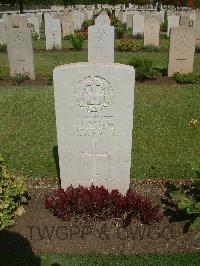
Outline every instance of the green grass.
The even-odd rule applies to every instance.
[[[108,265],[106,266],[112,265],[129,266],[127,265],[141,266],[145,265],[150,266],[163,266],[167,265],[186,266],[198,266],[200,259],[200,253],[185,254],[169,255],[155,255],[133,256],[72,256],[68,256],[60,254],[49,253],[45,254],[41,254],[15,253],[2,253],[0,256],[1,265],[6,266],[74,266],[85,265],[89,266],[100,265],[98,266]]]
[[[36,50],[34,53],[34,59],[35,71],[37,76],[43,76],[48,77],[51,75],[54,68],[59,65],[77,62],[87,62],[87,50],[79,51],[75,51],[71,50],[65,51],[66,50],[56,51],[44,51],[46,50],[39,51],[39,49],[45,49],[45,39],[40,39],[42,40],[33,41],[33,46]],[[123,52],[115,51],[115,62],[120,63],[127,64],[132,56],[138,56],[151,59],[153,62],[154,66],[167,66],[168,62],[168,56],[169,40],[161,38],[160,41],[160,51],[152,53],[142,52]],[[0,77],[9,77],[9,70],[7,54],[5,53],[0,53]],[[200,54],[195,54],[194,68],[194,72],[199,72],[200,66]],[[72,48],[69,40],[63,40],[63,48]],[[84,48],[87,48],[87,40],[84,43]],[[142,42],[142,40],[134,40],[137,42]]]
[[[194,118],[200,120],[200,110],[199,106],[200,98],[200,86],[189,85],[185,86],[176,85],[174,86],[159,86],[141,85],[136,87],[135,92],[135,101],[134,120],[133,143],[131,177],[139,179],[152,178],[184,178],[199,177],[200,173],[200,140],[199,136],[200,130],[200,124],[193,130],[189,125],[189,121]],[[7,160],[9,168],[13,171],[30,177],[57,176],[56,168],[53,155],[53,149],[56,144],[56,136],[55,121],[53,87],[45,86],[37,86],[33,87],[0,87],[0,115],[1,119],[0,136],[0,151]]]

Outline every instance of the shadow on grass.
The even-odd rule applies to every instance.
[[[18,233],[12,232],[5,230],[4,230],[0,232],[0,265],[5,266],[9,265],[8,266],[12,265],[21,266],[29,265],[30,266],[34,265],[35,266],[39,266],[41,265],[41,261],[39,257],[38,257],[33,253],[31,245],[29,241]]]
[[[196,217],[196,215],[187,214],[186,211],[178,209],[177,203],[173,202],[173,201],[170,195],[171,191],[183,191],[187,193],[187,194],[195,198],[193,199],[199,200],[200,196],[198,184],[186,185],[184,185],[180,187],[175,186],[175,185],[168,182],[166,182],[165,185],[166,191],[165,189],[165,194],[161,201],[165,206],[164,211],[164,215],[168,217],[169,217],[169,222],[185,222],[184,226],[183,227],[183,233],[187,233],[190,227],[190,226],[194,221]]]
[[[56,167],[57,174],[59,181],[59,185],[61,186],[60,171],[59,162],[58,147],[59,146],[54,146],[53,149],[53,155]]]

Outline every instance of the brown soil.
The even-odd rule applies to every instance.
[[[6,230],[0,233],[0,251],[7,250],[7,251],[26,250],[29,245],[34,252],[48,252],[83,255],[90,254],[122,254],[129,255],[151,253],[158,253],[195,252],[199,251],[200,247],[200,233],[190,230],[184,230],[186,221],[179,218],[171,223],[169,217],[165,217],[161,222],[153,225],[142,225],[138,222],[134,222],[124,230],[120,225],[120,220],[112,220],[105,222],[100,222],[93,225],[80,220],[78,221],[64,222],[53,216],[48,210],[44,208],[44,197],[58,188],[58,183],[56,179],[42,180],[36,180],[28,181],[28,186],[31,199],[28,206],[25,206],[26,213],[21,217],[17,218],[16,225],[9,230]],[[154,204],[159,204],[163,210],[164,205],[160,202],[166,191],[166,180],[152,181],[148,180],[146,181],[134,181],[131,185],[135,191],[143,195],[149,196]],[[189,183],[192,181],[179,181],[179,184]],[[172,181],[171,183],[177,183]]]
[[[158,77],[158,78],[151,80],[146,80],[142,82],[138,82],[135,84],[155,85],[175,85],[177,84],[176,81],[175,82],[172,78],[166,77]]]
[[[0,86],[18,86],[18,87],[26,85],[49,85],[49,83],[48,78],[44,77],[38,77],[34,80],[25,80],[20,83],[18,83],[14,80],[9,79],[1,80],[0,81]]]

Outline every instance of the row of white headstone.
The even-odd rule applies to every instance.
[[[168,76],[172,76],[175,72],[184,73],[189,73],[193,71],[194,54],[195,46],[195,37],[193,28],[189,27],[171,27],[168,73]],[[15,28],[8,31],[7,37],[8,45],[8,54],[11,76],[18,74],[16,73],[27,74],[31,79],[35,79],[31,35],[31,30],[27,28],[20,30]],[[88,32],[88,61],[93,63],[97,62],[104,63],[114,63],[114,27],[110,25],[110,20],[107,14],[104,11],[96,20],[94,26],[90,26]],[[147,34],[145,38],[146,43],[148,43],[152,40],[155,40],[155,36],[159,39],[159,34],[154,35],[154,31],[152,30],[151,25],[155,28],[155,24],[148,22],[149,30],[146,30]],[[60,37],[61,33],[56,30],[56,25],[57,19],[51,19],[47,22],[50,26],[49,29],[45,29],[48,36],[48,30],[51,32],[55,32],[54,37],[56,40],[56,34],[58,34],[61,43],[61,39]],[[148,19],[152,22],[157,21],[154,17]]]
[[[80,185],[87,187],[92,185],[103,186],[110,190],[117,189],[124,195],[129,188],[131,159],[134,97],[135,73],[134,67],[118,64],[114,64],[114,27],[110,25],[110,21],[108,16],[104,11],[96,20],[94,26],[89,27],[88,63],[79,63],[60,66],[53,71],[57,133],[61,184],[64,189],[72,184],[75,188]],[[8,36],[8,56],[12,74],[17,73],[29,73],[30,77],[34,78],[33,56],[31,38],[31,30],[27,28],[22,30],[16,29],[10,30]],[[176,72],[188,71],[193,63],[194,57],[194,47],[195,39],[191,27],[177,27],[171,29],[169,65],[176,67]]]

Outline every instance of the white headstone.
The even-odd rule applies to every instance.
[[[35,16],[32,16],[28,17],[28,27],[31,28],[33,34],[37,34],[38,39],[40,39],[40,30],[39,21],[37,17]]]
[[[34,67],[33,60],[33,55],[31,30],[27,28],[22,30],[16,29],[9,30],[7,36],[7,47],[9,64],[10,68],[10,72],[11,76],[15,76],[17,74],[23,74],[29,76],[31,80],[35,79]]]
[[[80,185],[87,187],[92,185],[103,186],[110,190],[117,189],[123,194],[128,191],[130,180],[131,152],[132,142],[133,112],[134,94],[135,72],[133,68],[127,65],[113,64],[106,65],[100,64],[78,63],[57,67],[54,71],[54,86],[56,117],[57,132],[61,185],[64,189],[72,185],[76,187]]]
[[[144,15],[139,15],[135,14],[137,15],[133,15],[133,36],[137,34],[143,34],[144,32]]]
[[[110,19],[107,13],[108,12],[103,11],[105,12],[101,12],[99,16],[98,15],[95,21],[95,25],[108,25],[109,27],[110,23]]]
[[[21,15],[19,21],[19,28],[22,29],[27,28],[28,24],[28,20],[26,15]]]
[[[7,35],[6,30],[7,26],[6,28],[6,23],[3,21],[1,21],[0,24],[0,44],[6,44],[7,42]]]
[[[170,30],[171,28],[175,27],[179,27],[179,25],[180,17],[175,15],[171,15],[173,16],[168,16],[167,18],[168,20],[168,24],[167,35],[169,38]]]
[[[79,30],[81,29],[81,23],[82,25],[81,20],[81,16],[80,12],[77,12],[77,11],[73,13],[73,18],[74,26],[74,30],[78,31]]]
[[[195,40],[195,45],[200,45],[200,27],[194,27],[193,30],[194,28]]]
[[[61,31],[61,27],[60,20],[56,19],[50,19],[46,21],[45,25],[46,43],[46,50],[57,49],[62,49],[62,42]]]
[[[63,15],[62,20],[62,25],[63,37],[65,37],[67,35],[74,34],[74,30],[73,19],[72,15],[69,13],[65,13],[65,15]]]
[[[88,29],[88,62],[99,63],[114,63],[114,27],[112,26],[102,25],[96,25],[94,26],[90,26]]]
[[[195,49],[195,38],[193,30],[191,27],[179,27],[175,28],[171,28],[170,37],[169,61],[168,66],[168,75],[169,77],[173,76],[173,74],[178,72],[181,74],[185,74],[193,72],[194,55]]]
[[[159,47],[159,42],[160,26],[160,22],[157,18],[153,17],[147,17],[146,19],[145,17],[144,32],[144,45],[151,45]]]
[[[133,15],[131,14],[127,14],[127,19],[126,17],[127,23],[127,28],[133,28]]]

